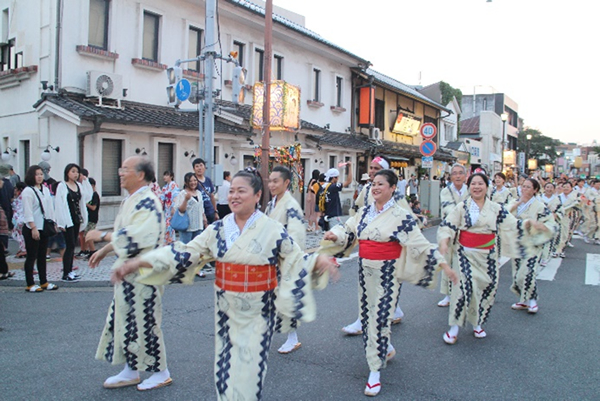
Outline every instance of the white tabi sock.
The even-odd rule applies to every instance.
[[[479,325],[475,326],[473,326],[473,330],[479,332],[482,330],[481,326]]]
[[[362,330],[362,326],[360,318],[360,316],[356,321],[346,327],[346,328],[351,330],[358,331]]]
[[[378,383],[380,383],[380,372],[378,371],[371,371],[369,376],[368,383],[368,384],[372,386]]]
[[[134,380],[139,378],[139,372],[133,370],[126,364],[123,370],[119,374],[110,377],[106,379],[105,384],[115,384],[120,382]]]
[[[398,304],[395,310],[394,315],[394,319],[400,319],[404,317],[404,314],[399,304]]]
[[[138,388],[142,390],[149,389],[155,387],[159,384],[166,382],[170,377],[170,373],[168,369],[163,370],[165,371],[155,372],[148,378],[138,385]]]
[[[288,333],[287,341],[278,349],[278,352],[282,353],[286,353],[291,351],[295,348],[298,343],[298,340],[297,333],[295,330]]]
[[[459,326],[457,325],[452,325],[448,331],[448,335],[452,337],[456,337],[458,334],[459,330]]]
[[[529,304],[530,307],[534,307],[537,306],[537,300],[535,299],[530,299]]]

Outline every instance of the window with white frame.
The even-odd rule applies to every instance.
[[[444,139],[448,142],[450,142],[454,140],[453,135],[453,130],[454,126],[452,124],[444,123],[445,137]]]
[[[105,50],[108,50],[108,39],[109,17],[109,6],[110,0],[90,0],[89,9],[88,45],[94,47]]]
[[[188,59],[196,58],[196,57],[201,54],[202,42],[202,29],[190,26],[188,32]],[[200,72],[200,63],[199,61],[195,63],[188,63],[188,69],[193,71]]]
[[[255,49],[254,60],[254,74],[255,82],[262,81],[264,80],[264,51],[261,49]]]
[[[313,99],[312,100],[316,102],[320,102],[321,100],[321,70],[317,68],[313,68],[312,75],[313,92],[312,95]]]
[[[22,65],[19,65],[19,59],[22,64],[22,53],[15,53],[15,40],[14,38],[7,41],[7,43],[0,45],[0,71],[5,71],[18,68],[22,66]]]
[[[159,15],[144,10],[143,21],[143,32],[142,55],[143,59],[151,61],[158,62],[159,33],[160,19]]]
[[[335,107],[339,108],[343,107],[343,77],[337,76],[335,78]]]
[[[337,168],[337,156],[333,155],[330,155],[329,158],[329,168]]]
[[[274,58],[274,78],[278,80],[282,80],[283,78],[283,60],[284,60],[283,56],[279,55],[275,55]]]
[[[24,176],[26,171],[30,167],[31,163],[30,156],[30,141],[28,140],[24,140],[20,141],[21,144],[20,149],[22,157],[22,176]]]
[[[119,196],[121,193],[118,171],[122,162],[122,140],[110,139],[102,139],[102,196]]]
[[[174,143],[158,143],[158,149],[157,172],[157,178],[159,183],[161,187],[165,185],[164,178],[164,171],[174,171]]]
[[[234,41],[233,44],[233,51],[238,53],[237,54],[237,59],[241,67],[245,66],[244,65],[245,45],[245,44],[239,41]]]

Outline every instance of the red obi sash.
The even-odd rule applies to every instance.
[[[459,243],[465,247],[479,249],[491,249],[495,246],[496,236],[495,234],[481,234],[473,233],[466,231],[460,231],[459,238]]]
[[[262,292],[274,289],[277,285],[277,269],[275,265],[245,265],[216,262],[215,285],[223,290],[238,292]]]
[[[373,260],[392,260],[397,259],[400,257],[402,250],[402,246],[396,242],[378,242],[370,240],[359,240],[359,257],[364,259]]]

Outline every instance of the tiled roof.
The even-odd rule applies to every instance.
[[[45,102],[49,102],[67,110],[84,120],[94,121],[98,118],[103,122],[132,125],[174,128],[188,130],[198,130],[198,111],[184,111],[168,106],[160,106],[123,100],[121,101],[122,109],[103,107],[97,106],[97,99],[87,98],[83,95],[67,92],[62,94],[47,93],[43,94],[41,99],[33,105],[34,109],[40,106]],[[251,112],[251,106],[242,104],[235,106],[232,102],[217,100],[216,103],[227,108],[227,113],[235,115],[244,119],[244,124],[236,124],[219,118],[217,113],[215,120],[215,132],[228,134],[252,136],[253,131],[249,124]],[[324,131],[323,128],[302,119],[300,128],[313,131]]]
[[[370,65],[370,62],[340,47],[325,39],[316,33],[310,30],[305,27],[274,13],[273,14],[273,19],[274,23],[278,23],[301,34],[332,48],[348,55],[356,59],[365,65]],[[246,9],[256,14],[263,16],[265,15],[265,8],[246,0],[225,0],[232,4]]]
[[[476,116],[471,118],[463,120],[460,121],[460,134],[479,134],[480,132],[480,116]]]
[[[448,142],[445,146],[446,148],[454,150],[458,150],[462,147],[464,143],[460,141],[451,141],[453,142]]]
[[[359,135],[354,135],[346,133],[327,132],[323,135],[308,135],[309,138],[317,141],[321,144],[331,145],[336,147],[368,151],[373,154],[380,153],[385,155],[409,158],[421,158],[422,156],[418,146],[389,141],[384,141],[380,144],[368,141],[365,136]],[[442,149],[438,149],[433,159],[445,161],[452,161],[454,158],[451,153]]]
[[[372,75],[377,82],[384,84],[410,97],[421,101],[425,103],[447,112],[452,112],[444,106],[436,102],[422,94],[413,88],[395,79],[376,71],[371,68],[366,69],[366,74]]]

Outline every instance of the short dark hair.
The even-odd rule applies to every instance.
[[[165,170],[163,174],[163,176],[165,175],[169,175],[173,181],[174,177],[174,172],[171,170]]]
[[[474,177],[481,177],[483,180],[487,188],[488,186],[489,188],[489,179],[485,174],[481,173],[474,173],[468,178],[467,183],[467,185],[469,188]]]
[[[84,168],[80,170],[80,174],[86,177],[89,177],[89,171],[86,169]]]
[[[136,172],[140,172],[144,173],[144,180],[148,183],[155,181],[155,174],[153,165],[150,160],[146,158],[140,157],[139,161],[134,167]]]
[[[238,178],[243,178],[249,183],[253,190],[254,195],[263,189],[262,178],[258,174],[252,172],[244,170],[238,172],[234,175],[233,179]]]
[[[25,184],[28,186],[35,186],[36,184],[36,178],[35,180],[36,172],[40,169],[43,173],[43,169],[38,165],[31,165],[27,170],[24,179]]]
[[[379,176],[383,176],[389,184],[391,186],[397,186],[398,180],[398,178],[396,174],[393,170],[389,169],[382,169],[377,172],[374,176],[375,177]]]
[[[95,186],[96,184],[96,180],[94,178],[90,177],[89,176],[88,180],[90,184],[90,185]]]
[[[544,188],[548,185],[552,185],[553,188],[556,188],[556,185],[553,183],[549,181],[544,184]]]
[[[231,175],[231,172],[229,171],[224,171],[223,174],[223,178],[224,180]]]
[[[73,163],[69,163],[65,168],[64,173],[64,181],[67,182],[69,178],[68,179],[68,174],[72,168],[77,168],[79,174],[81,174],[81,169],[78,164]]]
[[[289,169],[283,166],[275,166],[272,171],[273,172],[279,172],[284,181],[287,180],[291,181],[292,177],[291,173]]]
[[[23,181],[22,183],[21,181],[16,183],[15,188],[20,191],[23,191],[26,187],[27,186]]]
[[[206,165],[205,161],[201,158],[197,158],[193,160],[192,165],[193,169],[197,164],[203,164],[205,167]]]

